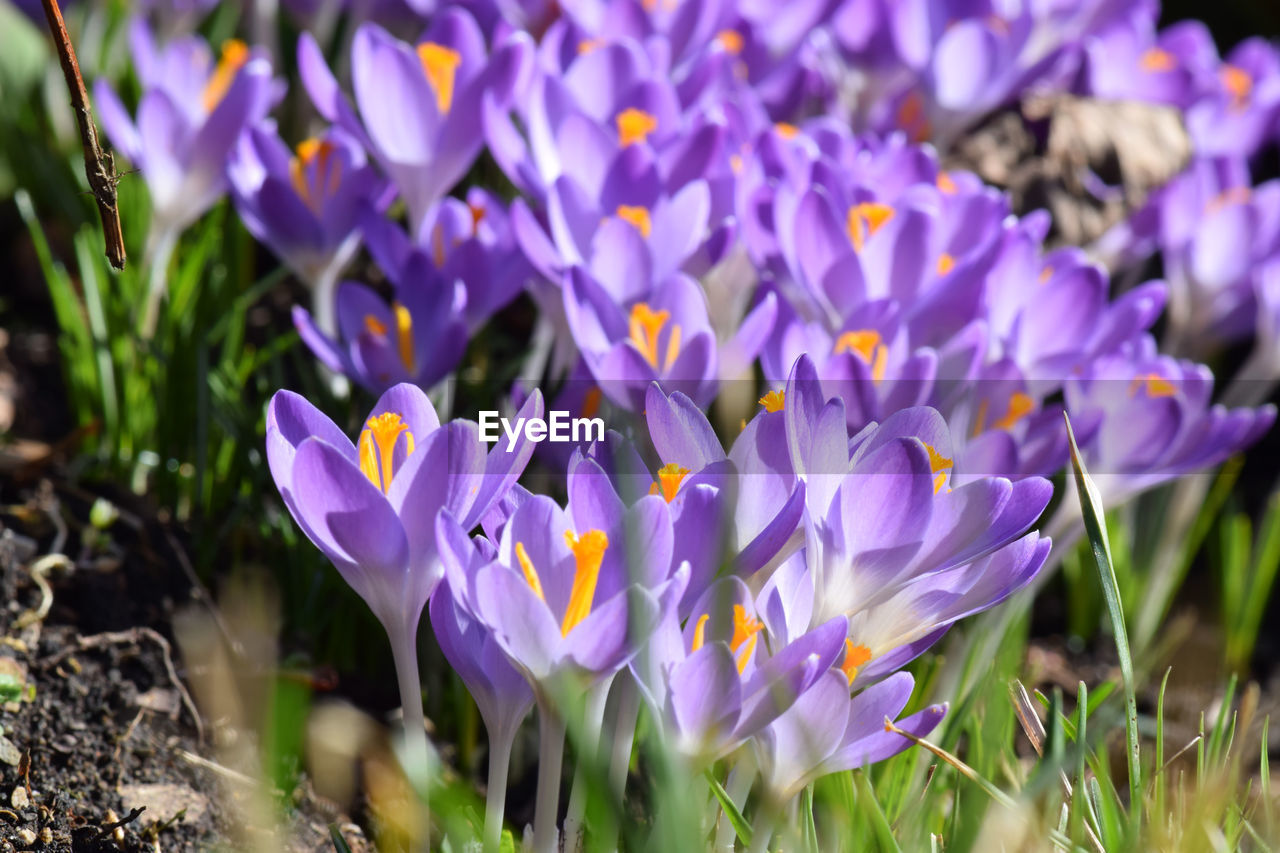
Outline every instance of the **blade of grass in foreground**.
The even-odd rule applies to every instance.
[[[1107,538],[1103,507],[1095,486],[1084,466],[1072,429],[1069,417],[1064,412],[1074,474],[1086,532],[1097,563],[1105,601],[1111,620],[1123,681],[1126,711],[1126,732],[1130,801],[1130,821],[1136,830],[1141,819],[1142,793],[1140,754],[1134,675],[1123,610]]]

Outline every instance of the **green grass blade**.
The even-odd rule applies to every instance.
[[[860,770],[854,773],[859,805],[863,814],[871,826],[880,849],[889,853],[901,853],[901,849],[894,836],[892,829],[877,800],[876,794],[867,775]]]
[[[1068,418],[1064,412],[1070,446],[1072,465],[1086,531],[1098,566],[1105,600],[1111,620],[1124,686],[1126,717],[1127,762],[1129,774],[1130,808],[1131,819],[1136,825],[1141,819],[1142,778],[1136,697],[1136,687],[1122,603],[1112,565],[1103,512],[1099,495],[1085,468]]]
[[[735,803],[709,769],[704,775],[714,795],[734,830],[740,842],[746,847],[751,847],[752,831],[750,826]]]

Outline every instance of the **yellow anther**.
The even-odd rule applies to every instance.
[[[387,412],[369,418],[360,436],[358,444],[358,456],[360,469],[371,482],[385,493],[390,490],[393,474],[394,451],[400,435],[406,434],[406,458],[414,452],[414,438],[407,425],[398,413]]]
[[[716,40],[722,48],[728,53],[736,55],[741,53],[744,48],[744,40],[742,35],[736,31],[731,29],[727,29],[717,33]]]
[[[416,51],[429,84],[435,94],[438,111],[442,114],[448,114],[451,108],[454,92],[456,73],[461,63],[461,56],[457,51],[436,43],[427,42],[417,46]]]
[[[311,138],[297,145],[296,154],[290,164],[291,183],[298,195],[309,208],[318,213],[326,197],[336,192],[341,178],[341,163],[335,156],[337,149],[333,142]]]
[[[670,318],[670,312],[666,310],[653,311],[647,303],[639,302],[631,309],[629,323],[630,340],[649,364],[656,369],[659,365],[659,335]]]
[[[871,652],[868,647],[861,645],[855,645],[850,639],[846,638],[844,659],[840,666],[841,670],[845,675],[851,686],[857,675],[860,667],[871,660]]]
[[[248,62],[250,51],[246,44],[238,39],[229,39],[223,43],[219,60],[203,91],[203,104],[206,111],[212,111],[226,95],[240,70]]]
[[[1005,414],[992,425],[994,429],[1010,430],[1023,418],[1035,410],[1035,401],[1027,394],[1021,391],[1012,393]]]
[[[579,55],[584,55],[597,49],[605,43],[603,39],[597,38],[590,38],[579,41],[577,51]]]
[[[953,459],[942,456],[938,450],[929,444],[923,443],[928,455],[931,470],[934,474],[934,489],[935,495],[940,491],[946,480],[946,470],[953,468]]]
[[[958,187],[954,180],[948,172],[943,171],[938,173],[935,183],[938,189],[945,194],[954,194],[958,191]]]
[[[539,576],[528,554],[523,542],[516,542],[514,551],[525,579],[536,596],[541,600],[545,601],[545,596],[541,585]]]
[[[562,625],[562,637],[566,635],[590,614],[603,557],[608,545],[607,535],[602,530],[590,530],[579,536],[566,529],[565,541],[575,558],[575,573],[568,603]]]
[[[932,132],[931,125],[925,113],[923,97],[917,91],[912,91],[907,95],[899,106],[896,114],[898,126],[909,133],[913,141],[920,142],[928,139]]]
[[[617,217],[635,227],[646,240],[652,233],[652,221],[648,209],[642,206],[619,205],[615,212]]]
[[[873,330],[860,330],[842,333],[834,345],[834,354],[849,352],[857,354],[871,369],[873,382],[879,383],[883,379],[887,364],[888,351],[879,333]]]
[[[690,473],[690,469],[686,468],[675,463],[669,463],[658,470],[658,485],[666,502],[670,503],[676,496],[680,485],[684,478]]]
[[[483,205],[479,204],[468,203],[467,207],[471,217],[471,233],[473,237],[477,235],[480,224],[484,220],[487,215],[487,210]]]
[[[1226,207],[1236,204],[1248,204],[1252,199],[1252,189],[1246,185],[1229,188],[1218,194],[1205,206],[1205,215],[1215,213]]]
[[[785,391],[781,390],[775,390],[767,393],[758,400],[758,403],[764,407],[767,413],[775,413],[783,410],[785,403]]]
[[[1176,57],[1170,52],[1158,47],[1150,47],[1139,58],[1139,68],[1146,72],[1165,72],[1173,70],[1177,64]]]
[[[1148,397],[1155,398],[1174,396],[1176,392],[1176,387],[1172,382],[1156,373],[1148,373],[1134,377],[1130,385],[1129,393],[1131,397],[1136,395],[1140,389],[1145,391]]]
[[[1053,276],[1055,272],[1055,268],[1051,265],[1046,265],[1039,274],[1038,281],[1042,285],[1048,282]]]
[[[393,305],[393,311],[396,324],[397,345],[399,356],[406,371],[410,374],[415,373],[415,365],[412,315],[406,307],[396,301]]]
[[[705,613],[698,619],[696,624],[690,652],[696,652],[705,644],[705,627],[710,615]]]
[[[743,673],[756,647],[758,639],[758,633],[764,628],[763,624],[754,617],[746,613],[745,608],[741,605],[735,604],[733,608],[733,636],[730,642],[730,646],[736,657],[739,674]]]
[[[788,140],[793,139],[798,135],[799,131],[798,127],[794,124],[783,122],[779,122],[774,125],[774,130],[783,138]]]
[[[367,331],[376,336],[383,337],[386,335],[387,329],[386,325],[378,318],[370,313],[364,316],[364,324]]]
[[[617,115],[615,119],[620,147],[625,147],[637,142],[643,142],[649,134],[655,131],[658,126],[657,118],[652,114],[633,107],[628,108]]]
[[[586,392],[581,410],[581,417],[586,418],[593,418],[599,411],[602,399],[602,390],[597,386],[593,386]]]
[[[949,253],[943,252],[938,258],[936,266],[937,275],[941,276],[945,276],[955,267],[956,263],[955,258]]]
[[[846,229],[850,240],[856,250],[861,252],[867,239],[873,235],[893,217],[894,209],[887,204],[871,202],[863,202],[850,208],[847,215]]]
[[[1232,97],[1232,105],[1238,109],[1244,107],[1247,103],[1251,94],[1254,81],[1250,74],[1237,66],[1229,64],[1224,64],[1219,73],[1224,86]]]

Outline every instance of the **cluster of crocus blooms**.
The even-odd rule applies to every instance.
[[[534,847],[554,848],[565,720],[583,723],[578,759],[607,761],[612,792],[623,797],[636,717],[644,708],[667,745],[695,770],[724,760],[760,776],[761,844],[768,844],[769,819],[818,775],[883,759],[909,744],[882,723],[924,735],[945,710],[918,706],[906,666],[960,619],[995,605],[1053,563],[1048,540],[1033,532],[1067,456],[1064,410],[1110,506],[1170,479],[1215,465],[1259,438],[1275,411],[1215,404],[1212,373],[1196,361],[1252,335],[1248,393],[1228,394],[1234,405],[1258,405],[1280,375],[1280,222],[1272,183],[1253,188],[1247,159],[1278,139],[1280,54],[1256,39],[1221,57],[1199,24],[1157,30],[1155,3],[1102,0],[1013,4],[870,0],[668,0],[292,2],[299,20],[347,13],[349,41],[329,57],[312,31],[297,39],[297,107],[319,117],[306,137],[284,141],[267,113],[283,95],[263,48],[230,41],[216,53],[196,35],[157,44],[140,18],[131,41],[143,93],[134,120],[105,83],[95,89],[108,135],[148,179],[164,245],[228,189],[247,228],[313,288],[312,306],[294,308],[295,327],[322,364],[381,398],[354,441],[298,397],[281,391],[267,415],[270,468],[295,519],[388,628],[411,732],[420,716],[414,643],[423,608],[445,655],[477,700],[491,743],[486,844],[497,845],[510,745],[529,708],[538,707],[542,744]],[[1113,292],[1107,271],[1080,247],[1047,248],[1048,214],[1015,215],[1007,196],[939,159],[969,127],[1032,89],[1170,105],[1183,115],[1196,152],[1192,166],[1095,247],[1119,266],[1161,254],[1164,278]],[[540,414],[542,380],[574,414],[606,416],[617,429],[604,440],[538,451],[568,500],[531,494],[515,483],[536,448],[488,451],[472,422],[440,423],[425,394],[452,374],[492,316],[524,293],[538,311],[530,358],[510,396]],[[580,771],[563,826],[571,844],[583,821]],[[381,272],[380,281],[343,280],[361,250]],[[461,184],[497,167],[504,182]]]

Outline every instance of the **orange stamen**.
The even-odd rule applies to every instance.
[[[608,546],[607,534],[599,530],[590,530],[580,536],[566,529],[565,541],[575,557],[575,573],[568,603],[562,625],[562,636],[566,636],[589,615],[604,554]]]
[[[229,39],[223,43],[219,60],[203,91],[203,104],[206,112],[211,112],[225,97],[241,68],[247,63],[251,52],[244,42],[237,39]]]
[[[675,463],[669,463],[658,470],[658,482],[663,496],[667,503],[671,503],[678,491],[680,485],[684,478],[690,473],[690,469],[686,468]]]
[[[454,92],[456,73],[461,63],[461,56],[457,51],[436,43],[428,42],[417,46],[416,51],[429,84],[435,94],[438,111],[442,114],[448,114],[451,108]]]
[[[635,108],[628,108],[617,115],[615,120],[617,128],[620,147],[626,147],[637,142],[644,142],[648,135],[656,130],[658,126],[657,118],[648,112]]]

